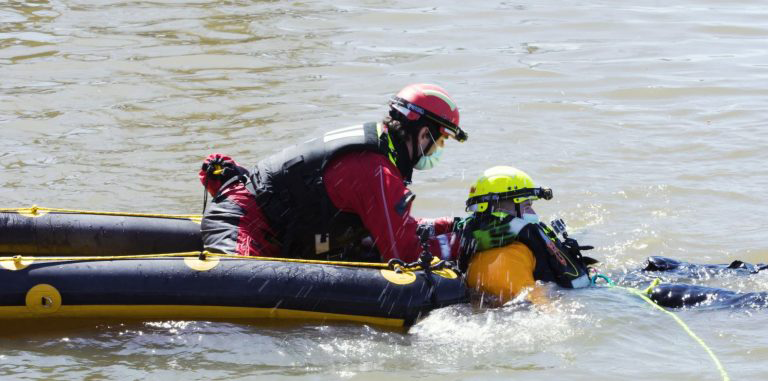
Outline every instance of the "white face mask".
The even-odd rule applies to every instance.
[[[440,160],[442,153],[443,147],[437,146],[434,152],[430,155],[422,155],[414,166],[414,169],[421,170],[427,170],[433,168]]]
[[[523,213],[522,215],[522,219],[531,224],[537,224],[540,222],[540,218],[537,214],[529,213]]]

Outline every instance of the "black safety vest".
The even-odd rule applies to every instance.
[[[395,153],[390,148],[391,141],[386,134],[380,134],[376,122],[329,131],[322,136],[288,148],[261,161],[251,171],[246,187],[254,194],[271,227],[276,230],[283,256],[318,259],[355,260],[369,260],[378,261],[378,255],[372,243],[367,247],[361,246],[361,241],[369,235],[358,215],[339,211],[330,200],[323,182],[323,172],[329,161],[341,154],[356,151],[368,151],[387,155],[396,163]],[[401,168],[405,179],[410,180],[410,168]]]
[[[586,265],[580,254],[575,254],[564,246],[555,233],[544,223],[528,224],[518,233],[517,240],[525,244],[533,253],[536,259],[536,264],[533,275],[535,280],[554,282],[564,288],[579,288],[589,286],[590,282]]]

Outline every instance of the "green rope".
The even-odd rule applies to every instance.
[[[608,287],[613,288],[621,289],[638,296],[652,306],[657,309],[667,314],[675,320],[691,338],[699,344],[707,353],[714,363],[724,381],[730,381],[729,376],[718,358],[708,345],[697,335],[691,329],[681,318],[674,313],[665,309],[650,298],[649,296],[652,291],[661,281],[658,277],[644,291],[636,288],[626,287],[616,285],[610,278],[602,274],[597,274],[592,278],[592,284],[596,285],[596,280],[601,279],[605,280]]]

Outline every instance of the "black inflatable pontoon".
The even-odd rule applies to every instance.
[[[166,253],[203,250],[200,234],[200,216],[189,215],[134,214],[128,213],[92,212],[32,207],[16,209],[0,209],[0,254],[45,255],[112,255]]]
[[[351,321],[390,326],[409,326],[432,309],[467,301],[467,291],[461,278],[451,269],[428,272],[403,270],[393,271],[378,263],[350,263],[235,256],[200,252],[199,226],[193,216],[128,215],[27,208],[0,212],[0,285],[0,319],[39,319],[101,318],[218,320],[264,318]],[[183,250],[187,252],[159,254]]]

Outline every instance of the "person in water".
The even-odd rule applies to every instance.
[[[728,278],[741,278],[753,276],[761,276],[768,269],[768,265],[760,263],[756,264],[747,263],[739,260],[735,260],[728,264],[701,264],[684,262],[676,259],[659,256],[647,257],[644,268],[628,271],[623,271],[621,275],[617,276],[616,281],[621,283],[644,288],[651,278],[660,280],[665,279],[663,283],[653,284],[648,290],[648,297],[660,306],[671,308],[684,308],[693,307],[713,309],[723,308],[758,309],[768,307],[768,292],[762,291],[734,291],[697,283],[715,280],[720,282]]]
[[[587,266],[597,261],[582,256],[580,250],[592,247],[580,247],[576,241],[566,235],[563,242],[550,227],[540,221],[532,205],[536,199],[552,199],[552,191],[547,188],[536,187],[531,177],[521,170],[507,166],[497,166],[486,170],[472,185],[466,203],[467,211],[473,213],[462,222],[464,234],[476,240],[476,253],[463,253],[460,262],[461,271],[465,271],[467,284],[476,295],[481,295],[484,304],[499,305],[513,299],[526,290],[531,290],[527,298],[534,302],[543,298],[543,294],[535,287],[537,281],[552,282],[567,288],[577,288],[590,286]]]
[[[534,200],[552,198],[552,190],[537,187],[527,174],[513,167],[499,166],[487,169],[471,187],[466,206],[471,215],[462,222],[465,240],[471,236],[476,242],[476,251],[462,253],[459,264],[468,286],[484,305],[497,306],[522,295],[534,303],[547,300],[537,282],[553,282],[565,288],[582,288],[590,285],[589,267],[598,261],[582,255],[580,250],[591,249],[568,237],[560,221],[553,222],[553,226],[559,229],[564,239],[560,240],[554,230],[540,221],[533,207]],[[768,308],[768,292],[739,292],[687,283],[699,279],[717,279],[726,277],[755,275],[768,270],[768,264],[755,265],[736,260],[726,265],[706,265],[689,263],[665,257],[654,256],[648,258],[644,268],[623,274],[616,280],[620,283],[645,289],[651,276],[663,275],[665,283],[653,283],[648,289],[648,297],[660,306],[671,308],[700,307],[715,308]]]
[[[417,231],[421,227],[430,230],[429,248],[433,255],[446,259],[456,258],[459,245],[453,218],[417,219],[410,215],[411,204],[415,196],[407,187],[411,181],[413,170],[427,170],[433,168],[440,160],[445,142],[450,138],[463,142],[467,140],[467,133],[459,127],[459,111],[452,97],[441,87],[429,84],[413,84],[402,89],[389,101],[388,114],[383,120],[334,130],[261,160],[249,171],[240,166],[230,157],[220,154],[210,154],[203,164],[199,176],[207,191],[213,198],[203,217],[201,228],[204,247],[207,251],[254,256],[291,257],[345,260],[387,260],[395,258],[408,262],[416,260],[423,249]]]

